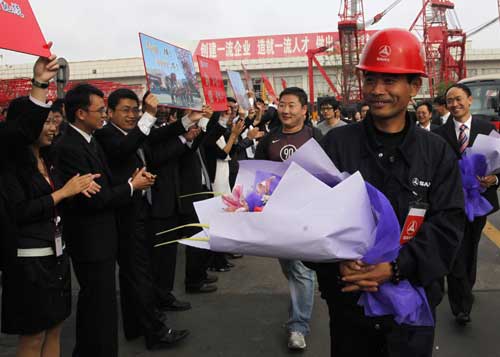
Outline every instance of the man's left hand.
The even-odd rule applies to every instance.
[[[478,177],[480,184],[483,187],[488,188],[496,184],[497,180],[497,179],[496,175],[491,175],[483,177]]]

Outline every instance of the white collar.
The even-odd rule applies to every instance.
[[[128,135],[128,132],[125,131],[116,125],[111,121],[108,122],[111,124],[117,129],[125,135]]]
[[[466,128],[470,130],[471,129],[472,115],[469,116],[469,117],[464,123],[462,123],[458,121],[454,118],[453,119],[456,132],[457,131],[459,131],[462,124],[463,124],[467,127]]]
[[[79,133],[83,136],[86,141],[90,144],[91,138],[92,140],[92,135],[89,134],[80,129],[71,123],[69,123],[69,126],[76,130]]]
[[[440,117],[443,119],[448,119],[450,115],[450,112],[448,112],[444,115]]]

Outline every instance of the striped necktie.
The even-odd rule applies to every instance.
[[[467,126],[464,124],[462,124],[459,129],[459,134],[458,141],[460,149],[460,153],[463,154],[468,145],[468,138],[466,132]]]

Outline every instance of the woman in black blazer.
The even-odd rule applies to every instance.
[[[17,145],[11,152],[3,178],[7,202],[16,221],[16,227],[9,239],[14,240],[17,245],[17,257],[4,269],[2,299],[2,332],[20,335],[16,356],[60,356],[59,338],[62,322],[71,314],[71,278],[68,260],[61,237],[62,228],[58,205],[63,200],[82,193],[88,196],[100,189],[93,181],[98,175],[75,176],[63,186],[59,184],[49,157],[49,149],[57,130],[56,121],[49,115],[38,138],[32,145]]]

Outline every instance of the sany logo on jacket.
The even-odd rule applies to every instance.
[[[420,180],[420,179],[415,177],[415,178],[412,179],[411,182],[414,187],[419,187],[428,188],[431,186],[431,182],[427,181]]]

